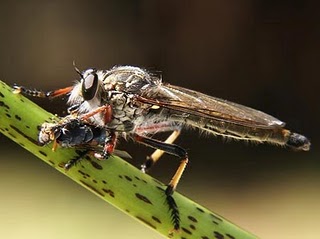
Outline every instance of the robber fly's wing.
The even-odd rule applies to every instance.
[[[138,100],[144,103],[147,103],[189,114],[212,119],[219,120],[246,126],[262,128],[275,128],[284,127],[285,123],[267,114],[257,110],[235,103],[214,97],[209,96],[202,93],[181,87],[163,83],[156,86],[151,87],[138,96]]]

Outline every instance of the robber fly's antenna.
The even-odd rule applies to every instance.
[[[75,70],[80,76],[82,79],[83,77],[83,76],[81,72],[77,67],[74,59],[73,62],[73,66]]]

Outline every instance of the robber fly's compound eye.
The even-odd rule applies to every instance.
[[[96,94],[96,93],[98,89],[98,77],[96,73],[90,73],[92,74],[88,74],[84,79],[83,77],[82,86],[82,95],[84,99],[85,100],[89,100],[93,99]]]

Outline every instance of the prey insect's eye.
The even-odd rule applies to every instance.
[[[98,89],[98,77],[96,73],[91,73],[93,74],[88,74],[84,79],[83,77],[82,86],[82,95],[84,99],[85,100],[89,100],[93,99],[96,94],[96,93]]]

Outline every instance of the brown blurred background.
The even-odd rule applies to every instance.
[[[188,150],[191,161],[179,186],[179,191],[262,238],[319,238],[320,228],[320,213],[319,112],[319,86],[320,28],[319,5],[312,1],[238,0],[218,1],[92,1],[0,1],[0,79],[10,84],[16,83],[45,90],[51,90],[70,85],[78,78],[71,63],[75,60],[79,69],[90,67],[105,69],[124,64],[139,66],[162,72],[164,81],[230,100],[262,110],[288,123],[286,127],[309,136],[313,144],[311,152],[299,153],[268,145],[254,145],[237,142],[224,142],[220,138],[195,136],[194,132],[184,132],[178,143]],[[131,219],[74,183],[0,134],[1,159],[0,176],[0,234],[4,238],[108,238],[162,238],[160,236]],[[166,156],[153,169],[151,174],[164,182],[168,182],[177,165],[177,161],[171,156]],[[138,167],[151,150],[132,143],[121,142],[120,149],[124,148],[136,159],[131,162]],[[51,112],[61,114],[66,108],[64,99],[33,100]]]

